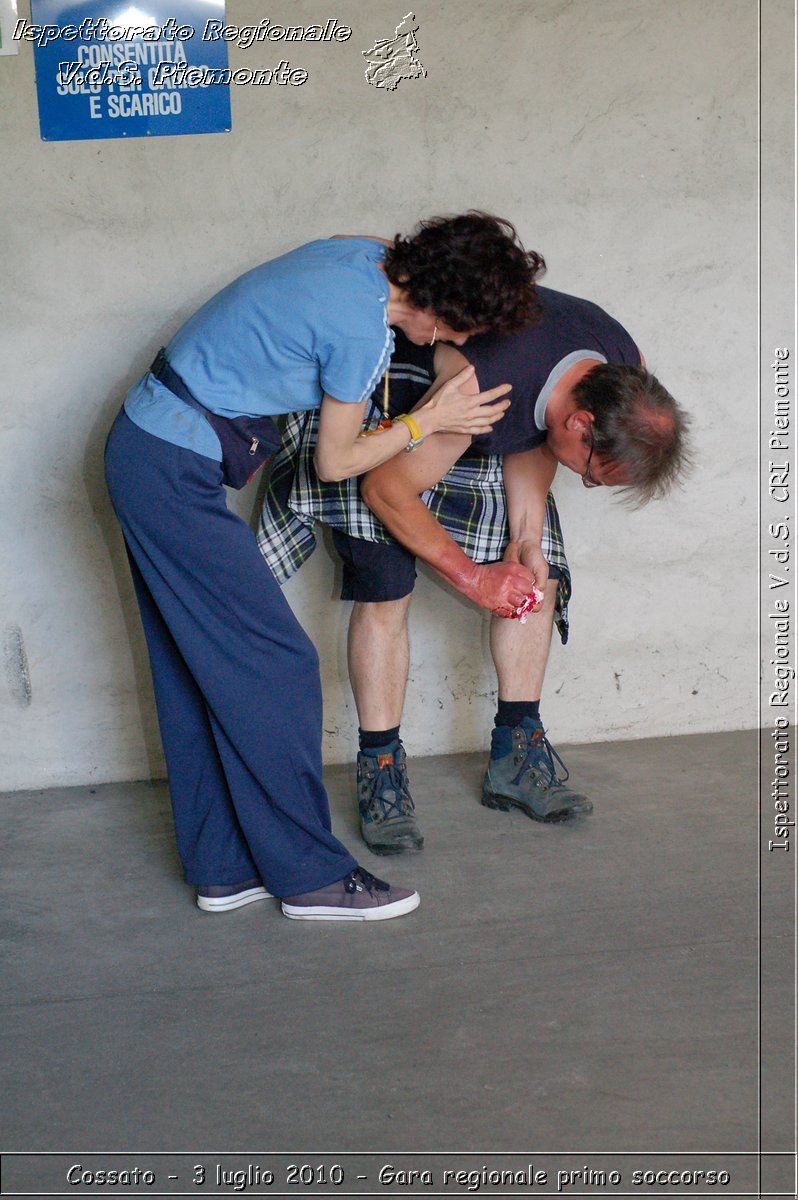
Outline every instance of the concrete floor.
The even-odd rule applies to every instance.
[[[11,1151],[138,1150],[246,1150],[574,1152],[612,1151],[749,1152],[758,1147],[757,734],[743,733],[579,746],[565,753],[574,783],[594,797],[596,813],[579,824],[548,826],[480,807],[481,754],[412,761],[411,780],[428,843],[420,856],[385,861],[355,849],[367,867],[422,891],[421,909],[395,922],[349,925],[288,922],[271,900],[225,915],[201,914],[182,881],[173,845],[166,785],[144,783],[13,794],[2,799],[6,898],[2,915],[11,950],[4,1005],[6,1083],[3,1143]],[[770,1148],[787,1150],[795,1144],[789,1072],[768,1091]],[[350,769],[336,766],[327,772],[336,830],[353,848],[358,846]],[[790,995],[792,959],[775,951],[766,986]],[[767,929],[771,950],[790,934],[777,924]]]

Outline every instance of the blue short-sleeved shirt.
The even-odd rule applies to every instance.
[[[200,404],[221,416],[269,416],[318,408],[325,393],[343,402],[358,403],[369,396],[387,367],[393,347],[393,335],[387,323],[388,281],[380,269],[386,247],[365,237],[314,241],[246,273],[213,297],[183,325],[165,348],[168,361]],[[137,425],[158,437],[219,460],[222,452],[216,435],[200,412],[185,405],[149,373],[128,392],[124,410]]]

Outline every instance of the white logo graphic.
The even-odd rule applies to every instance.
[[[390,39],[378,39],[370,50],[362,52],[369,64],[365,72],[366,81],[372,86],[394,90],[403,79],[414,79],[427,76],[426,70],[417,57],[418,45],[415,35],[419,27],[413,12],[409,12],[396,28],[394,37]]]

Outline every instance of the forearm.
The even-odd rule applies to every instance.
[[[420,452],[418,465],[389,463],[375,471],[362,482],[361,491],[364,499],[393,535],[415,555],[429,565],[471,601],[502,616],[511,617],[529,594],[535,578],[529,569],[518,563],[478,565],[461,550],[420,499],[420,494],[440,478],[442,473],[427,473],[422,465],[424,460]],[[430,447],[428,458],[440,462],[448,456],[444,453],[437,453],[435,447]],[[415,453],[403,457],[410,459],[417,457]]]
[[[361,482],[361,493],[366,503],[394,537],[417,557],[432,567],[456,587],[462,590],[474,565],[432,514],[418,495],[403,487],[392,485],[390,478],[380,478],[378,472]]]
[[[557,463],[544,446],[524,453],[504,456],[503,467],[509,532],[511,542],[541,544],[545,519],[547,496],[557,468]]]
[[[409,416],[414,432],[400,417],[389,426],[364,437],[358,436],[366,404],[345,404],[325,394],[320,411],[319,432],[315,458],[316,472],[323,481],[332,482],[363,474],[395,457],[408,447],[412,435],[425,439],[437,435],[466,438],[463,447],[474,437],[489,432],[502,416],[509,403],[503,396],[510,389],[504,384],[480,394],[471,366],[449,378],[435,384]]]
[[[548,491],[558,464],[543,446],[531,451],[505,456],[503,466],[510,541],[505,551],[505,560],[522,562],[532,571],[537,589],[545,593],[550,567],[542,551],[542,542]]]
[[[453,582],[445,568],[466,570],[472,564],[420,499],[421,493],[437,484],[467,448],[471,438],[453,434],[439,435],[428,439],[422,447],[380,470],[375,471],[361,482],[361,493],[365,501],[395,538],[413,553]],[[470,366],[456,348],[442,343],[435,352],[436,381],[414,408],[412,416],[422,427],[433,400],[452,379],[458,378],[462,394],[478,394],[478,382],[472,369],[464,379],[462,372]]]
[[[317,474],[323,482],[336,482],[363,474],[384,463],[406,449],[412,435],[408,426],[402,422],[395,422],[391,427],[378,430],[365,437],[357,436],[351,437],[343,445],[340,441],[332,442],[324,437],[321,429],[316,449],[314,461]]]

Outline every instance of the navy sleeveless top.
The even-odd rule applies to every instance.
[[[467,454],[501,454],[521,452],[541,444],[546,438],[545,408],[555,384],[572,365],[587,358],[614,364],[640,365],[640,352],[625,329],[599,306],[585,300],[545,288],[537,288],[544,312],[538,324],[515,335],[482,334],[471,338],[459,351],[476,367],[480,391],[505,383],[512,383],[511,406],[491,433],[473,440]],[[390,367],[390,415],[409,411],[431,385],[434,377],[434,348],[428,345],[416,346],[399,330],[395,330],[395,348]],[[382,406],[382,383],[371,397],[376,407]]]
[[[540,286],[538,291],[542,305],[542,317],[537,324],[511,336],[485,334],[470,338],[460,350],[475,367],[481,392],[507,382],[513,385],[510,407],[491,433],[473,440],[472,449],[487,453],[502,454],[520,452],[533,448],[546,440],[545,407],[554,387],[565,372],[576,363],[585,359],[595,359],[602,362],[640,367],[640,352],[626,330],[600,307],[588,301]]]

